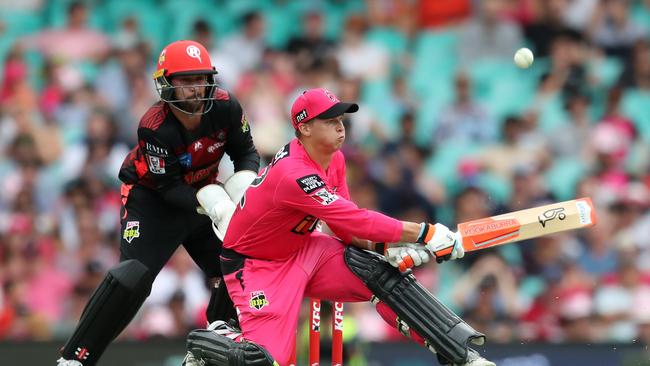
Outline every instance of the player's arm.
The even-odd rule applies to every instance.
[[[224,189],[234,203],[239,202],[250,184],[256,177],[259,169],[260,157],[254,145],[250,130],[249,122],[246,115],[238,101],[234,96],[230,95],[230,109],[229,134],[225,146],[225,150],[233,162],[235,173],[224,182]]]
[[[260,157],[254,145],[250,130],[248,119],[237,99],[230,95],[230,117],[228,138],[225,145],[225,150],[233,162],[235,172],[243,170],[249,170],[257,173],[260,163]]]
[[[420,232],[422,225],[417,223],[405,221],[401,221],[402,225],[402,233],[400,237],[399,242],[408,242],[413,243],[417,242]],[[377,244],[383,244],[364,239],[352,236],[348,242],[350,244],[356,246],[360,248],[367,249],[375,251]],[[340,229],[330,228],[337,236]]]
[[[145,128],[138,128],[138,137],[140,146],[147,164],[148,173],[154,183],[156,189],[161,195],[165,201],[185,210],[194,211],[199,204],[196,195],[197,190],[193,187],[185,183],[182,176],[182,169],[179,160],[167,143],[151,129]]]
[[[285,175],[280,182],[274,196],[274,201],[276,205],[299,210],[325,221],[335,233],[342,235],[341,239],[348,243],[355,237],[380,242],[398,242],[402,237],[404,224],[400,221],[389,217],[378,212],[359,208],[351,201],[329,190],[321,177],[317,174],[308,174],[298,171],[294,171]]]
[[[299,210],[325,221],[329,227],[344,243],[351,244],[367,249],[371,244],[363,240],[385,243],[417,243],[424,247],[436,257],[438,261],[460,258],[464,255],[464,250],[457,235],[441,224],[416,223],[396,220],[378,212],[359,208],[353,202],[330,191],[318,174],[310,174],[304,175],[294,172],[286,175],[280,183],[281,189],[277,190],[274,199],[276,204]],[[408,267],[414,266],[415,262],[411,261],[401,265]],[[401,251],[398,253],[408,259],[407,252]]]

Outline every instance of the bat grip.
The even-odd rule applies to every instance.
[[[398,262],[400,272],[405,273],[411,269],[414,265],[414,261],[410,255],[407,255],[402,258],[402,260]]]

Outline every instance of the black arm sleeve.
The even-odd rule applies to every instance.
[[[194,211],[199,204],[196,195],[197,190],[183,181],[182,172],[179,160],[173,153],[168,144],[163,141],[153,130],[146,128],[138,128],[138,138],[147,163],[148,172],[147,174],[154,187],[161,195],[165,201],[182,209]]]
[[[257,173],[259,168],[260,161],[260,157],[254,145],[250,131],[249,122],[246,115],[238,101],[230,94],[231,106],[229,135],[225,146],[225,150],[233,162],[235,171],[246,170],[250,170]]]

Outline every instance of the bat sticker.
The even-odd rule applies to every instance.
[[[559,220],[563,220],[566,218],[566,214],[564,213],[565,209],[561,207],[557,208],[551,209],[545,211],[540,215],[538,217],[539,223],[545,228],[547,222],[552,220],[556,218],[556,216]]]

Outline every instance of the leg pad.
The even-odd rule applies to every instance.
[[[426,340],[428,344],[434,347],[439,356],[452,363],[465,363],[468,358],[471,344],[482,345],[486,337],[472,328],[437,299],[418,282],[412,274],[404,275],[385,261],[382,256],[351,246],[347,246],[345,252],[345,261],[351,271],[361,279],[377,298],[388,305],[399,317],[404,322]]]

